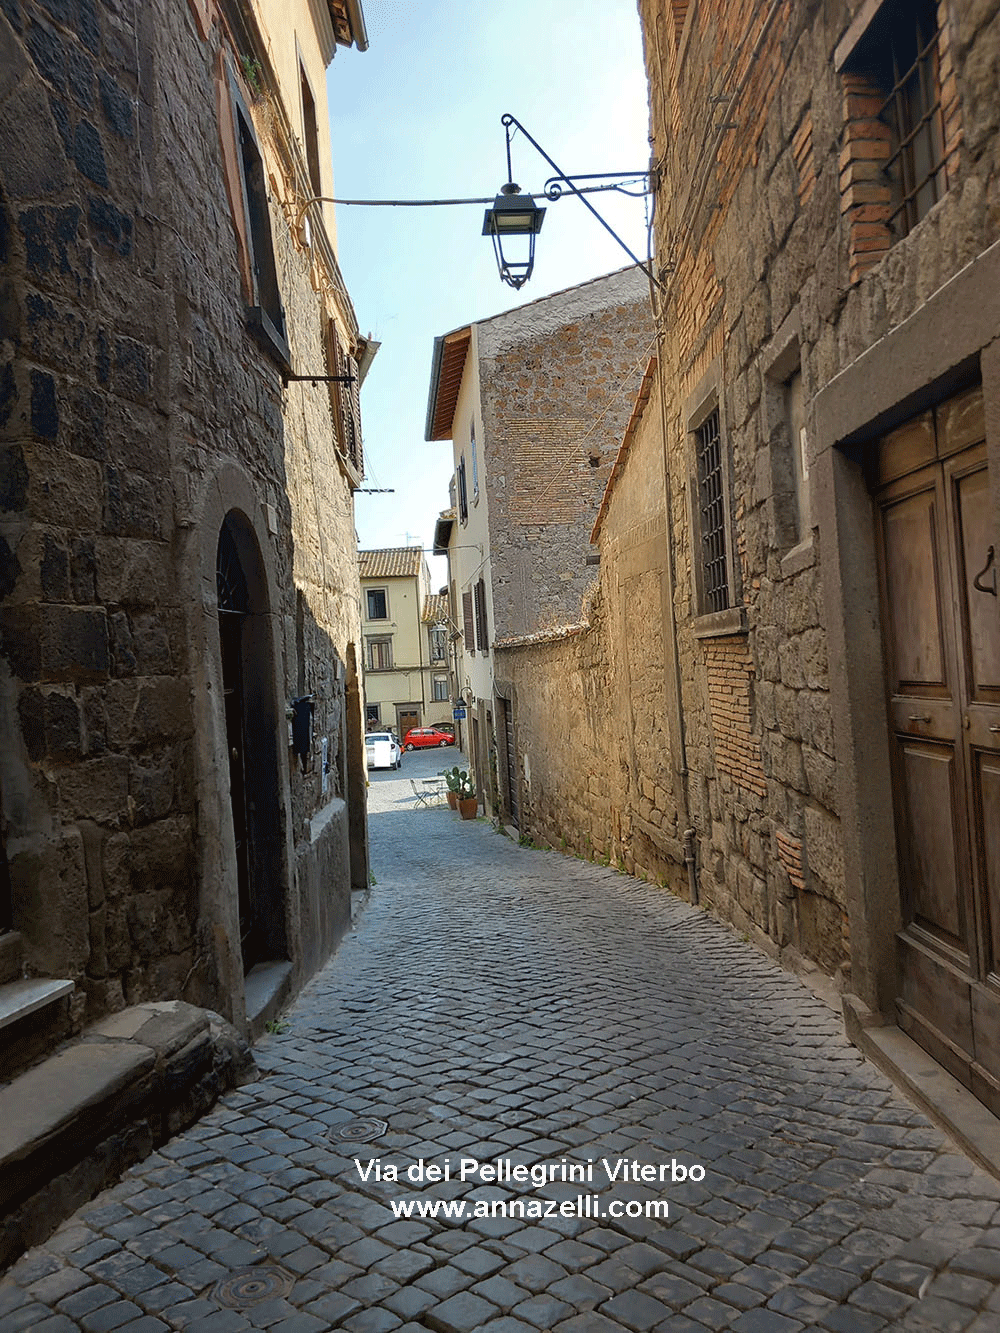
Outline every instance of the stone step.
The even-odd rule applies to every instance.
[[[122,1171],[206,1111],[223,1089],[256,1077],[252,1058],[244,1040],[219,1015],[179,1001],[147,1003],[121,1011],[86,1030],[83,1036],[0,1089],[0,1268],[29,1245],[41,1242],[72,1209],[116,1178]]]
[[[34,978],[12,981],[0,985],[0,1030],[72,993],[76,987],[71,980]]]

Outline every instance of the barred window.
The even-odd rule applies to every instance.
[[[877,44],[872,56],[879,85],[887,94],[879,115],[891,130],[890,153],[885,168],[894,197],[888,223],[897,234],[907,234],[945,193],[944,144],[938,64],[938,25],[936,4],[931,0],[915,3],[893,6],[874,24],[869,37]]]
[[[725,498],[719,411],[715,409],[696,432],[697,466],[702,557],[702,589],[705,612],[726,610],[730,605],[730,595],[726,531]]]
[[[955,151],[960,138],[957,90],[951,58],[940,23],[937,0],[885,0],[860,36],[848,32],[837,60],[844,92],[845,138],[841,167],[841,210],[849,225],[852,281],[878,261],[894,242],[909,233],[949,190],[949,153]]]

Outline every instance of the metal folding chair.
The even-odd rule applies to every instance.
[[[423,805],[429,809],[432,803],[432,799],[436,794],[433,790],[422,789],[415,780],[410,779],[410,784],[416,799],[416,805]]]

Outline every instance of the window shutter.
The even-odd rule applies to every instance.
[[[329,374],[340,376],[349,375],[353,377],[352,383],[329,382],[331,410],[339,448],[359,474],[363,476],[363,455],[360,425],[360,404],[357,361],[346,353],[341,345],[334,319],[329,319],[327,326],[327,361]]]
[[[484,580],[480,579],[476,585],[475,592],[475,610],[477,646],[481,652],[486,653],[489,649],[486,592]]]
[[[464,638],[466,651],[475,652],[475,631],[473,613],[473,595],[471,591],[462,593],[462,604],[464,627]]]

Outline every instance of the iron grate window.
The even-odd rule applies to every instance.
[[[896,239],[909,233],[948,191],[939,58],[940,31],[937,0],[886,0],[872,22],[847,65],[851,73],[864,79],[881,102],[876,117],[888,131],[887,154],[883,162],[883,178],[889,187],[891,202],[883,219]]]
[[[714,612],[727,609],[730,604],[728,564],[726,540],[725,504],[722,463],[722,451],[719,413],[717,408],[696,432],[703,571],[703,592],[706,611]]]
[[[889,222],[904,234],[913,228],[945,193],[944,145],[938,65],[938,29],[933,5],[918,5],[891,35],[888,43],[891,60],[891,90],[879,116],[889,124],[893,134],[893,150],[886,167],[898,195]]]

